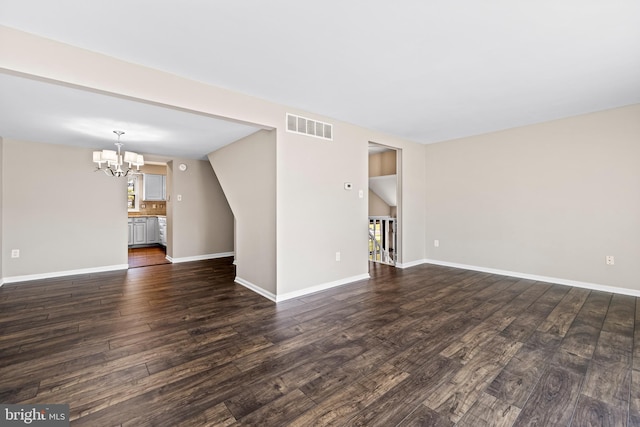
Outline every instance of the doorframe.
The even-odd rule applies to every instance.
[[[169,197],[169,170],[173,160],[147,160],[142,167],[143,170],[146,165],[151,166],[160,166],[166,168],[167,190],[166,192],[167,196],[165,201],[158,201],[155,203],[163,203],[165,206],[165,215],[167,223],[167,228],[165,237],[167,238],[165,249],[166,258],[169,263],[174,263],[169,255],[170,251],[170,245],[168,237],[169,224],[169,218],[172,214],[170,212]],[[137,178],[138,192],[139,197],[138,206],[140,206],[143,202],[144,194],[144,190],[140,184],[144,185],[144,178],[141,180]],[[126,252],[128,261],[129,256],[129,249],[131,249],[127,243]],[[135,173],[138,175],[144,175],[144,172],[141,170]],[[145,248],[144,244],[134,248]],[[127,220],[129,215],[132,211],[127,210]],[[139,213],[140,209],[133,211]],[[137,267],[142,267],[142,265],[138,265]]]
[[[402,198],[402,175],[402,156],[403,150],[400,148],[370,140],[367,147],[376,146],[395,151],[396,155],[396,198],[397,202],[396,211],[396,248],[394,248],[396,261],[394,267],[402,265],[403,247],[403,241]],[[367,184],[369,180],[369,166],[367,169]],[[369,217],[369,213],[367,210],[367,218]],[[369,156],[369,149],[366,154]],[[369,186],[367,188],[369,191]]]

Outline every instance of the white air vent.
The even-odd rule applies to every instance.
[[[327,140],[332,140],[333,131],[331,126],[333,125],[302,117],[286,113],[287,131],[295,133],[303,134]]]

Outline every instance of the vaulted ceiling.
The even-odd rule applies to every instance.
[[[640,4],[637,0],[489,1],[395,1],[366,0],[343,1],[247,0],[241,1],[153,0],[93,2],[82,0],[0,0],[0,24],[103,54],[399,136],[420,143],[430,143],[612,108],[640,102]],[[137,129],[132,133],[153,142],[136,150],[164,154],[176,149],[175,141],[192,141],[194,149],[172,154],[198,158],[215,147],[256,130],[250,127],[119,99],[102,99],[105,95],[72,92],[78,90],[6,75],[0,75],[0,136],[43,141],[87,143],[86,130],[94,131],[100,122],[109,134],[88,142],[112,138],[111,127],[121,123]],[[41,102],[45,92],[49,102]],[[87,113],[86,105],[96,109]]]

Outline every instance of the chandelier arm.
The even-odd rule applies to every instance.
[[[98,164],[96,171],[99,170],[103,170],[106,175],[116,177],[128,176],[135,173],[132,168],[132,164],[136,166],[137,171],[140,171],[140,166],[144,166],[144,160],[143,156],[133,152],[125,152],[124,156],[121,149],[124,144],[120,142],[120,137],[126,132],[118,130],[113,131],[117,136],[117,142],[115,142],[118,151],[107,150],[97,151],[93,151],[93,162]],[[106,167],[102,169],[102,163],[106,163]],[[129,167],[122,168],[127,162]]]

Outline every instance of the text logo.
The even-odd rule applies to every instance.
[[[19,426],[58,427],[69,427],[69,405],[63,404],[46,404],[24,405],[10,405],[0,404],[0,427]]]

